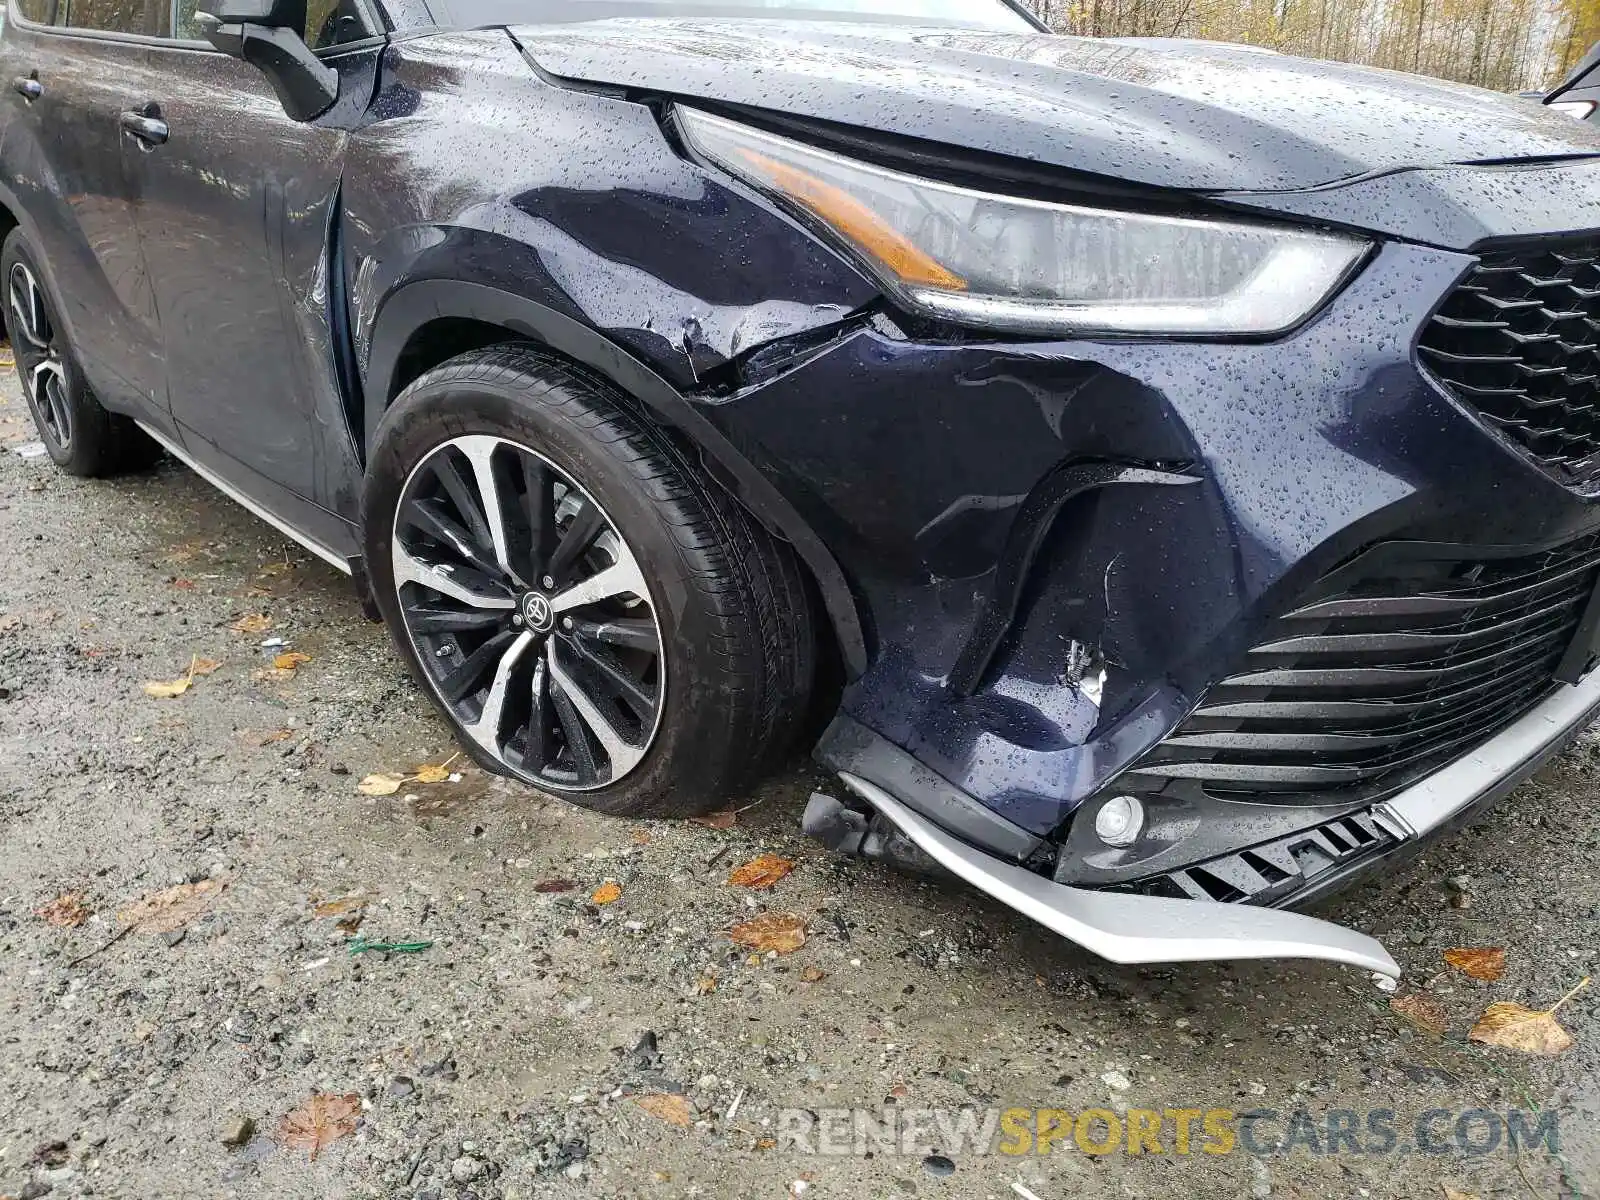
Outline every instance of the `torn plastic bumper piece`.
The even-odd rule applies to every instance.
[[[956,838],[881,787],[847,771],[840,771],[840,779],[939,866],[1055,932],[1112,961],[1129,964],[1227,959],[1304,958],[1339,962],[1398,978],[1400,969],[1391,955],[1374,938],[1326,921],[1278,909],[1205,900],[1172,899],[1062,885]],[[1511,725],[1469,753],[1378,805],[1372,815],[1392,835],[1408,844],[1447,827],[1506,794],[1557,753],[1600,714],[1600,669],[1595,669],[1573,686],[1561,688]]]
[[[844,772],[842,782],[891,820],[932,859],[973,886],[1072,941],[1119,964],[1258,958],[1313,958],[1341,962],[1398,979],[1400,967],[1376,939],[1331,923],[1286,911],[1205,901],[1177,900],[1070,887],[971,848],[932,824],[876,785]]]

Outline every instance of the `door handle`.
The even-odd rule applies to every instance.
[[[158,117],[152,116],[140,111],[124,111],[119,118],[123,129],[148,146],[156,146],[164,143],[168,140],[169,130],[167,123]]]
[[[12,84],[13,90],[30,102],[37,100],[43,96],[43,86],[36,78],[30,76],[16,78]]]

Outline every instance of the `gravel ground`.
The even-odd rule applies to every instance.
[[[374,798],[356,792],[363,775],[447,760],[455,747],[340,577],[171,462],[134,479],[82,483],[13,451],[33,435],[14,395],[0,412],[0,943],[0,1196],[56,1196],[714,1197],[1445,1196],[1442,1184],[1479,1197],[1580,1195],[1600,1186],[1595,992],[1581,993],[1559,1013],[1578,1045],[1558,1058],[1535,1058],[1468,1042],[1466,1031],[1490,1000],[1546,1007],[1593,967],[1599,901],[1595,747],[1583,742],[1473,829],[1333,903],[1328,915],[1382,936],[1407,968],[1402,992],[1436,996],[1449,1025],[1441,1038],[1407,1023],[1366,975],[1325,964],[1271,963],[1126,970],[1094,959],[971,891],[833,858],[797,835],[798,811],[822,778],[802,764],[747,799],[733,829],[603,819],[476,772]],[[935,1132],[868,1155],[810,1155],[786,1138],[785,1109],[898,1111],[1010,1108],[1275,1110],[1257,1153],[1177,1153],[1169,1124],[1159,1153],[1086,1155],[1068,1138],[1050,1156],[988,1154]],[[1272,1154],[1297,1108],[1323,1129],[1331,1112],[1392,1109],[1403,1149],[1421,1112],[1517,1108],[1555,1113],[1561,1147],[1511,1154],[1493,1127],[1493,1152],[1317,1153],[1307,1138]],[[359,1097],[359,1124],[313,1156],[281,1124],[315,1094]],[[764,909],[805,915],[810,939],[791,955],[750,957],[726,932]],[[165,934],[118,920],[137,898],[201,880],[210,905]],[[317,916],[319,901],[365,896],[360,937],[433,943],[417,953],[347,953],[349,914]],[[1505,945],[1507,974],[1489,985],[1444,967],[1444,947]],[[730,868],[769,851],[798,864],[769,892],[729,887]],[[184,676],[197,655],[222,663],[175,700],[144,696],[141,683]],[[93,913],[77,926],[54,924],[37,911],[67,893]],[[268,635],[311,657],[291,672],[273,668]],[[231,626],[261,612],[272,630],[246,636]],[[611,880],[622,896],[603,907],[590,894]]]

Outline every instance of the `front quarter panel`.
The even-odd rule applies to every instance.
[[[504,30],[439,35],[396,42],[387,53],[374,122],[354,138],[350,151],[345,200],[357,355],[366,372],[375,328],[388,300],[413,283],[444,278],[514,293],[595,330],[681,389],[694,389],[722,364],[769,340],[833,324],[872,300],[877,292],[855,269],[754,198],[725,186],[674,153],[649,107],[600,94],[562,88],[540,79]],[[366,378],[368,430],[388,399],[389,380]]]

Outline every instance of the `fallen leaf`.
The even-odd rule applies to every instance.
[[[810,983],[819,982],[826,977],[826,972],[815,966],[807,966],[800,972],[800,977],[803,982]]]
[[[313,660],[310,655],[297,651],[288,651],[275,656],[273,660],[274,668],[281,671],[293,671],[303,664]]]
[[[794,868],[794,862],[772,854],[765,854],[735,869],[728,878],[728,885],[759,889],[771,888]]]
[[[189,590],[193,589],[195,585],[193,581],[189,579],[180,577],[172,579],[172,587],[182,590]]]
[[[717,980],[714,974],[707,972],[697,979],[695,985],[695,992],[699,995],[708,995],[714,993],[717,987]]]
[[[333,916],[342,916],[363,910],[368,904],[369,898],[361,894],[353,894],[313,904],[313,915],[319,919]]]
[[[578,881],[569,879],[551,878],[537,882],[534,886],[534,891],[538,893],[560,893],[575,890],[580,886]]]
[[[749,921],[735,926],[729,932],[730,939],[737,944],[762,952],[775,951],[780,954],[791,953],[805,945],[806,918],[794,914],[776,913],[765,913]]]
[[[287,1114],[280,1122],[277,1133],[278,1142],[287,1148],[309,1148],[311,1159],[315,1159],[319,1152],[334,1141],[355,1131],[361,1110],[360,1096],[356,1094],[336,1095],[318,1093],[311,1096],[303,1105]]]
[[[1460,1191],[1447,1184],[1441,1184],[1444,1200],[1480,1200],[1476,1194]]]
[[[754,1149],[758,1151],[763,1151],[770,1150],[776,1147],[776,1138],[766,1137],[755,1140]]]
[[[145,694],[154,698],[175,698],[187,692],[192,687],[196,674],[208,674],[219,666],[220,662],[193,656],[189,670],[185,676],[171,681],[147,681],[142,685]]]
[[[1442,1004],[1434,997],[1421,993],[1391,997],[1389,1004],[1392,1010],[1425,1031],[1438,1035],[1442,1035],[1448,1026],[1448,1016]]]
[[[238,633],[249,635],[256,635],[270,630],[273,626],[272,618],[260,613],[254,613],[243,616],[233,623],[231,628]]]
[[[208,879],[195,883],[180,884],[142,897],[119,911],[118,918],[123,924],[133,926],[146,933],[168,933],[183,928],[209,908],[226,886],[226,880]]]
[[[367,775],[359,783],[357,789],[360,794],[371,796],[382,796],[394,794],[410,778],[402,774],[378,772]]]
[[[193,683],[192,677],[185,676],[171,681],[145,681],[142,686],[144,693],[152,698],[165,699],[175,698],[182,695],[189,690]]]
[[[1484,948],[1456,948],[1443,950],[1443,957],[1448,964],[1474,978],[1488,982],[1498,981],[1504,973],[1506,954],[1504,947],[1488,947]]]
[[[1536,1055],[1552,1056],[1563,1053],[1574,1044],[1572,1037],[1555,1019],[1555,1013],[1590,983],[1590,977],[1585,977],[1548,1010],[1531,1010],[1512,1002],[1497,1002],[1489,1005],[1469,1033],[1471,1040]]]
[[[737,812],[733,810],[721,810],[714,812],[689,818],[690,823],[714,830],[725,830],[733,828],[737,821]]]
[[[413,778],[419,782],[427,784],[435,784],[447,781],[451,773],[451,765],[460,754],[453,754],[441,764],[434,765],[430,764],[420,766],[415,769]]]
[[[631,840],[636,845],[643,845],[648,844],[651,840],[651,834],[649,830],[642,828],[636,828],[631,831]]]
[[[292,735],[292,731],[286,728],[270,731],[259,736],[257,740],[257,746],[263,746],[288,740]]]
[[[656,1093],[634,1097],[636,1104],[650,1114],[670,1124],[686,1128],[692,1124],[693,1116],[688,1099],[685,1095],[674,1093]]]
[[[613,881],[607,881],[595,890],[590,898],[595,905],[607,905],[613,903],[621,897],[622,891],[621,887]]]
[[[84,904],[82,893],[67,893],[59,896],[47,904],[35,910],[36,915],[52,926],[59,928],[74,928],[83,924],[91,914],[91,910]]]

